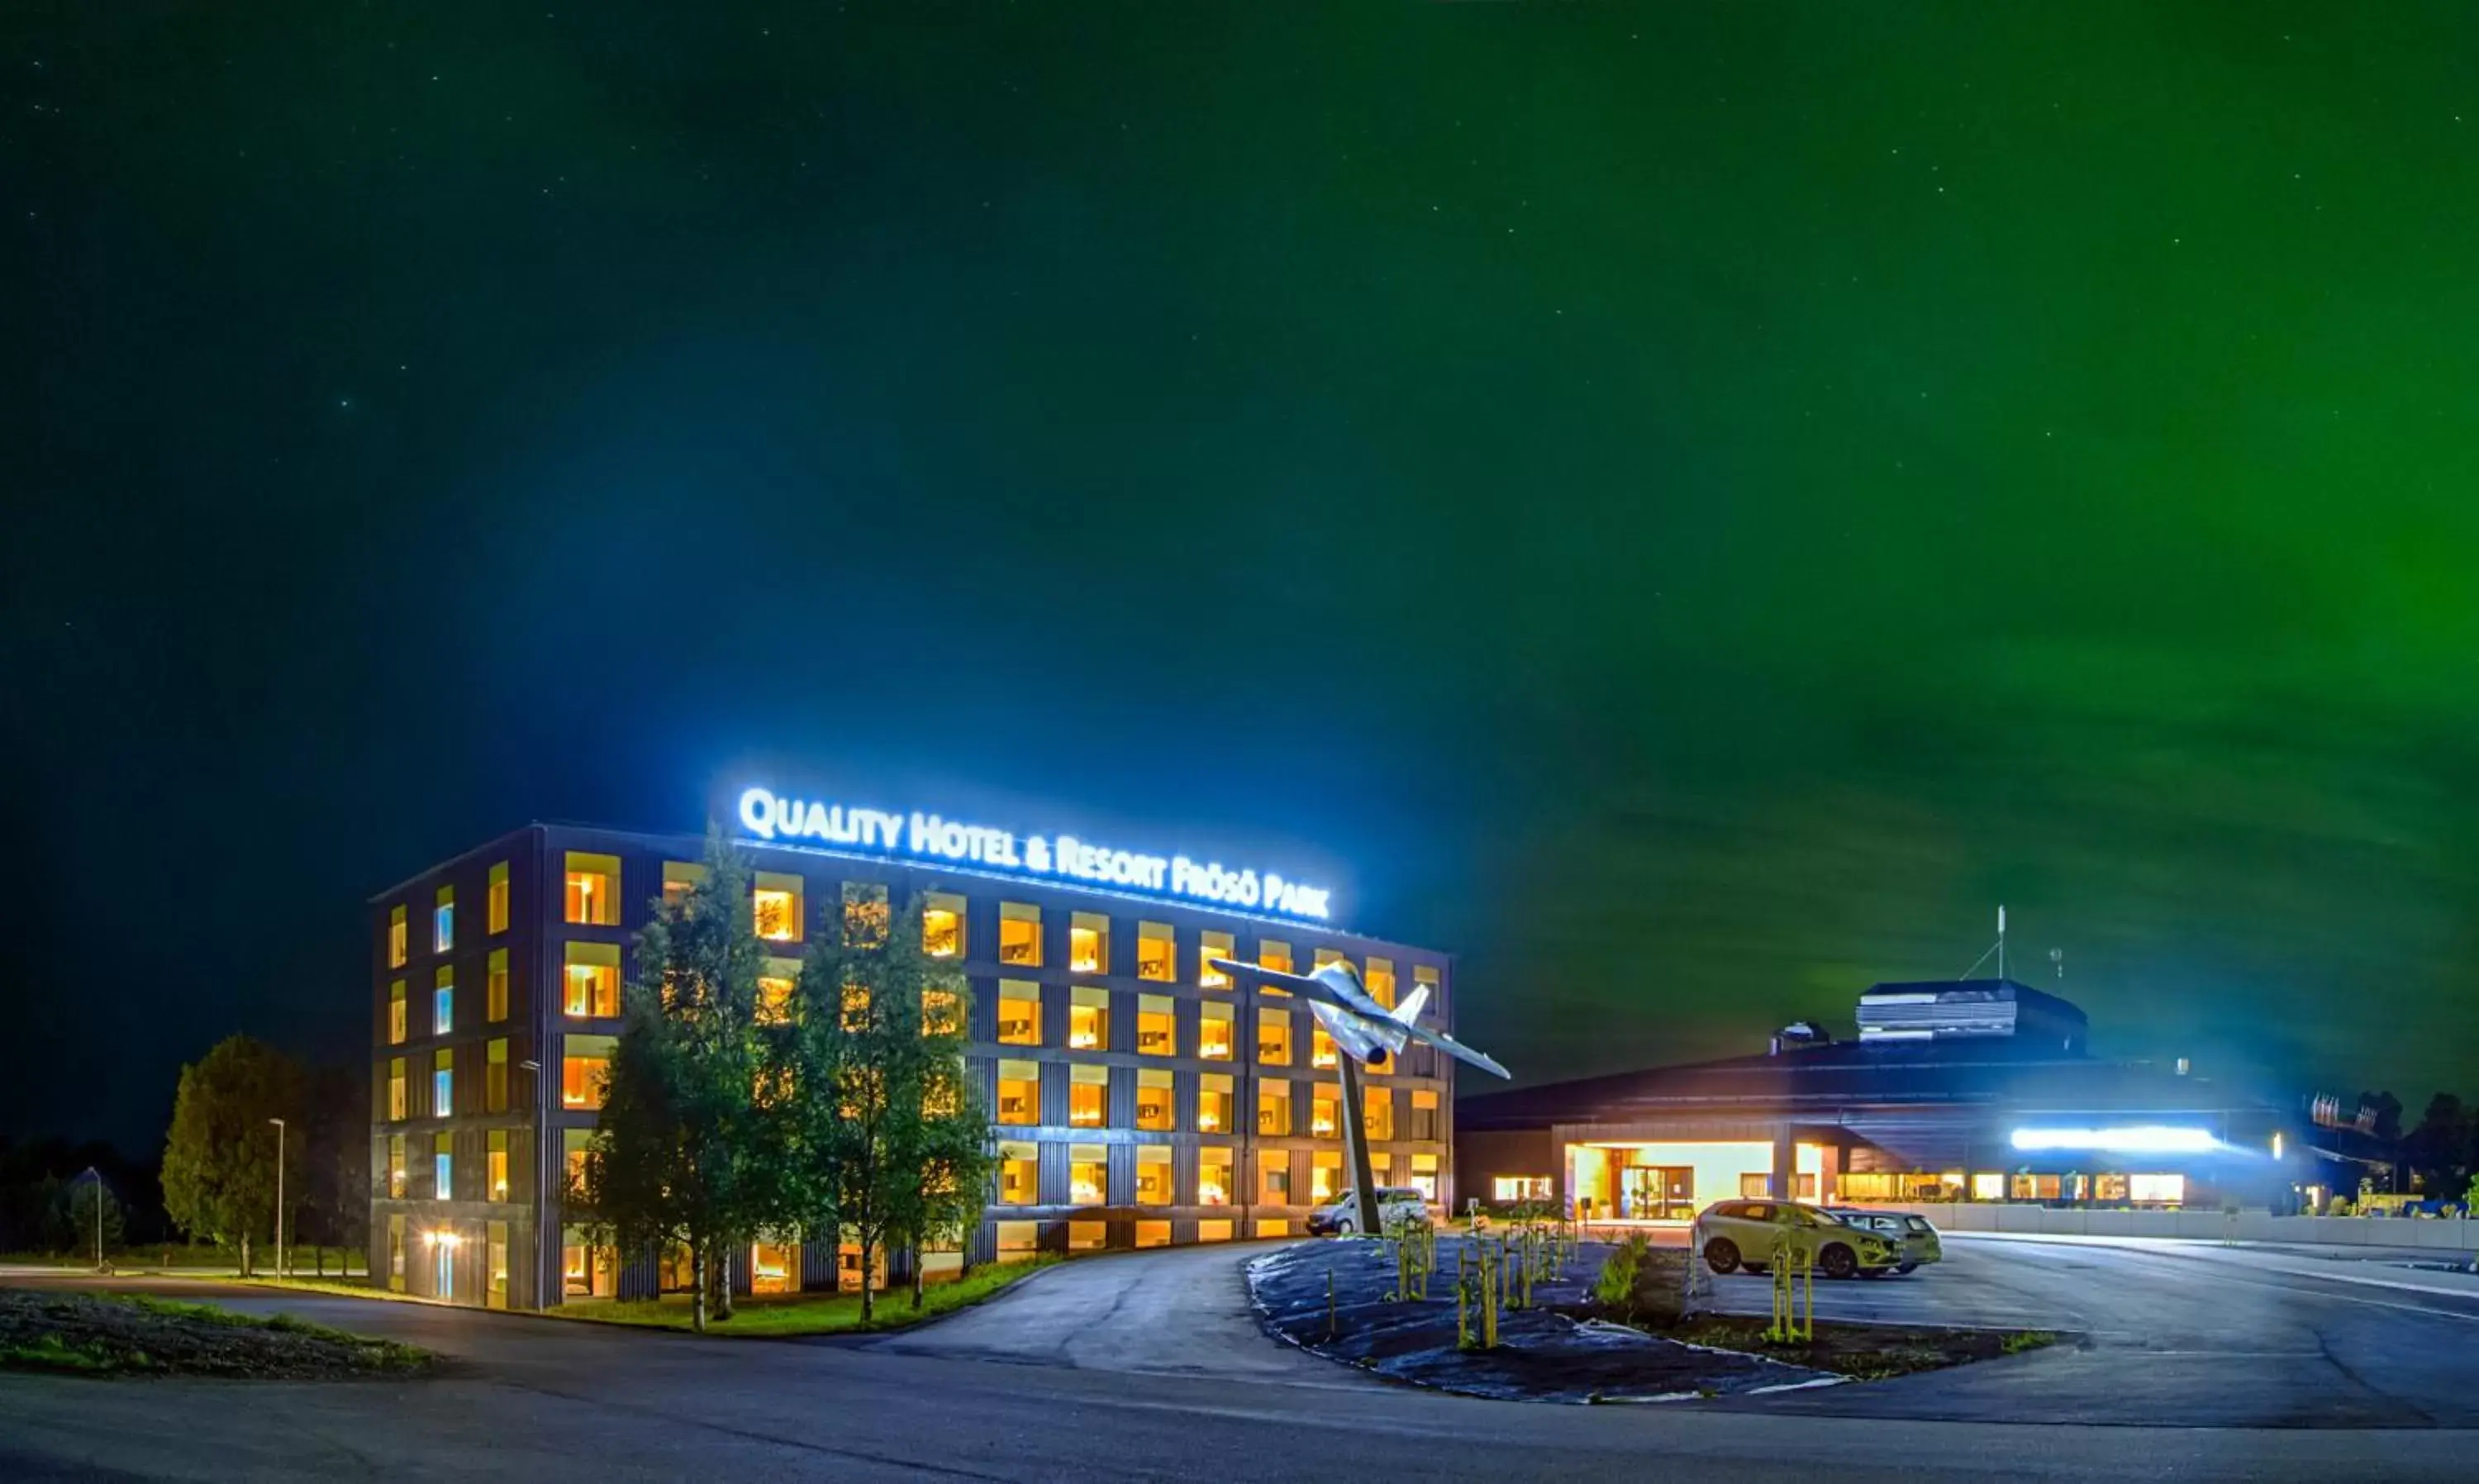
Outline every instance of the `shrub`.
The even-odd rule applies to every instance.
[[[1633,1314],[1637,1279],[1649,1249],[1648,1241],[1641,1234],[1632,1234],[1613,1248],[1595,1283],[1594,1295],[1604,1308],[1625,1314]]]

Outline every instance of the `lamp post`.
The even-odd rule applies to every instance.
[[[279,1282],[285,1278],[284,1223],[284,1154],[286,1132],[286,1119],[279,1117],[270,1117],[268,1121],[278,1129],[279,1140],[278,1148],[277,1191],[275,1215],[276,1275]]]
[[[103,1245],[104,1213],[103,1202],[103,1181],[98,1169],[90,1164],[86,1173],[93,1178],[95,1185],[95,1203],[96,1216],[95,1239],[95,1267],[99,1273],[104,1267]]]

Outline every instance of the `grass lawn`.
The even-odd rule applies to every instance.
[[[237,1277],[221,1280],[237,1284],[281,1291],[325,1293],[360,1298],[408,1302],[426,1302],[430,1300],[392,1291],[382,1285],[373,1285],[361,1278],[333,1277],[324,1280],[295,1275],[279,1280],[264,1273],[246,1278]]]
[[[213,1305],[131,1295],[0,1290],[0,1368],[111,1374],[196,1374],[315,1379],[423,1373],[434,1358],[417,1347],[360,1337],[281,1314],[265,1318],[242,1315]]]
[[[710,1320],[707,1334],[759,1338],[820,1335],[859,1331],[861,1327],[857,1293],[768,1296],[736,1299],[734,1317],[728,1321]],[[962,1278],[927,1286],[920,1310],[911,1309],[909,1290],[882,1292],[876,1298],[871,1332],[897,1329],[984,1301],[1012,1283],[1061,1259],[1046,1255],[1035,1259],[983,1266]],[[692,1328],[691,1307],[686,1295],[673,1294],[653,1301],[569,1300],[545,1313],[552,1317],[594,1322],[627,1324],[685,1331]]]

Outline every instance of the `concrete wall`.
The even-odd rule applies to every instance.
[[[2453,1253],[2479,1252],[2479,1220],[2382,1217],[2275,1216],[2265,1212],[2122,1211],[2054,1209],[2029,1205],[1872,1203],[1869,1208],[1910,1212],[1926,1216],[1942,1231],[2258,1241],[2407,1248]]]

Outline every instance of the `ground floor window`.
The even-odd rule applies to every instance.
[[[1203,1205],[1224,1205],[1230,1203],[1234,1151],[1223,1147],[1206,1146],[1199,1149],[1197,1203]]]
[[[1406,1184],[1419,1191],[1423,1200],[1433,1204],[1439,1200],[1439,1157],[1434,1154],[1413,1154],[1411,1158],[1411,1173]]]
[[[406,1288],[406,1260],[405,1218],[401,1215],[391,1215],[388,1219],[388,1287],[395,1292],[404,1292]]]
[[[2129,1198],[2135,1203],[2184,1204],[2185,1178],[2183,1174],[2132,1174],[2127,1177]]]
[[[1135,1245],[1140,1248],[1166,1246],[1171,1242],[1171,1223],[1166,1220],[1142,1220],[1135,1224]]]
[[[489,1308],[505,1309],[508,1305],[508,1224],[504,1222],[489,1222],[487,1228],[485,1302]]]
[[[861,1282],[860,1249],[857,1243],[843,1243],[838,1252],[838,1287],[841,1292],[858,1292]],[[870,1286],[875,1290],[883,1290],[886,1285],[887,1253],[882,1248],[874,1254],[870,1269]]]
[[[1234,1224],[1230,1219],[1210,1219],[1197,1222],[1197,1241],[1203,1242],[1231,1241],[1233,1236]]]
[[[1038,1223],[1031,1220],[1008,1220],[994,1223],[996,1251],[1001,1260],[1032,1256],[1038,1249]]]
[[[755,1293],[785,1293],[797,1291],[799,1279],[799,1248],[797,1244],[759,1242],[753,1245],[749,1255],[752,1292]]]
[[[1546,1199],[1550,1196],[1551,1177],[1544,1176],[1494,1176],[1492,1183],[1492,1199],[1495,1202],[1505,1203]]]
[[[1072,1221],[1068,1223],[1068,1246],[1071,1251],[1100,1250],[1107,1245],[1108,1225],[1103,1221]]]
[[[1289,1219],[1276,1217],[1258,1218],[1256,1225],[1256,1237],[1263,1238],[1286,1237],[1291,1235],[1291,1223]]]
[[[569,1297],[616,1297],[617,1263],[616,1250],[606,1247],[595,1247],[574,1241],[562,1245],[563,1295]]]
[[[2002,1173],[1990,1172],[1975,1172],[1971,1178],[1972,1198],[1977,1201],[1995,1201],[2005,1198],[2006,1178]]]

